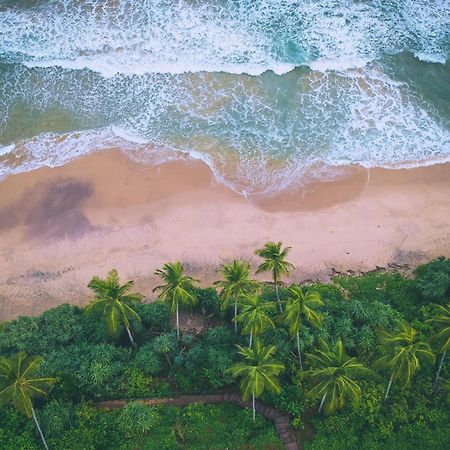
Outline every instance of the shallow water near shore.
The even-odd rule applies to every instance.
[[[208,164],[219,181],[245,196],[270,196],[297,185],[346,176],[348,165],[355,164],[365,167],[412,167],[450,160],[450,7],[446,1],[313,1],[215,0],[166,2],[161,0],[100,2],[92,1],[0,1],[0,178],[45,166],[59,166],[88,153],[119,147],[137,163],[156,164],[187,154]]]

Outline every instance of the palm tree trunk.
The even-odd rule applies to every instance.
[[[297,342],[297,347],[298,355],[300,370],[304,369],[303,368],[302,363],[301,353],[300,344],[299,332],[298,330],[296,334]]]
[[[255,421],[256,417],[255,399],[255,397],[254,392],[252,392],[252,400],[253,416],[253,421]]]
[[[441,370],[443,365],[444,359],[446,355],[446,351],[443,352],[439,365],[436,375],[433,387],[433,390],[435,390],[437,386],[440,376]]]
[[[319,406],[318,413],[320,414],[324,404],[326,398],[327,392],[325,392],[322,398]]]
[[[387,389],[385,395],[384,400],[386,401],[388,397],[390,391],[394,376],[394,372],[393,372],[390,378]]]
[[[280,298],[279,296],[279,292],[278,283],[279,282],[275,281],[275,287],[276,293],[278,304],[280,311],[280,312],[284,312],[283,311]]]
[[[136,346],[136,344],[133,338],[130,330],[128,326],[126,326],[126,329],[131,343],[133,348],[137,347]]]
[[[177,339],[180,340],[179,320],[179,308],[178,301],[177,299],[176,306],[176,323],[177,335]]]
[[[50,450],[49,449],[43,434],[38,421],[33,407],[31,407],[32,412],[32,416],[39,433],[40,436],[44,446],[46,450]]]
[[[234,324],[235,332],[237,335],[237,323],[236,319],[237,315],[237,298],[235,295],[234,308]]]
[[[253,334],[254,333],[250,332],[249,345],[250,349],[252,346],[252,342]]]

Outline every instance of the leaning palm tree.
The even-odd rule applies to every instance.
[[[432,336],[431,340],[436,341],[439,345],[439,353],[442,354],[439,365],[436,375],[434,383],[434,387],[435,389],[439,381],[441,371],[446,354],[450,347],[450,305],[445,306],[437,305],[439,312],[436,316],[426,321],[427,323],[431,323],[434,327],[437,332]]]
[[[268,301],[263,301],[258,295],[252,294],[241,295],[239,299],[243,311],[233,320],[243,323],[243,328],[242,330],[243,334],[249,334],[249,347],[251,347],[253,338],[261,334],[269,327],[275,328],[274,323],[269,314],[276,309],[275,303]]]
[[[297,350],[300,369],[301,371],[303,369],[300,345],[300,338],[299,334],[302,324],[306,322],[318,328],[323,324],[323,317],[315,308],[323,306],[324,304],[320,297],[319,293],[311,291],[304,294],[300,286],[296,285],[292,285],[289,289],[289,295],[285,310],[281,317],[288,325],[291,336],[296,336],[297,344]]]
[[[41,439],[46,450],[48,450],[48,446],[45,439],[34,410],[32,402],[32,398],[46,396],[47,390],[56,380],[53,378],[33,378],[31,375],[41,363],[41,357],[27,357],[23,351],[8,358],[0,356],[0,404],[12,402],[16,409],[26,414],[28,418],[33,418]]]
[[[182,263],[177,261],[178,262],[164,264],[163,268],[155,271],[155,274],[159,276],[165,283],[165,284],[157,286],[153,289],[153,292],[160,291],[158,298],[162,299],[165,303],[169,305],[171,312],[176,314],[176,320],[177,338],[180,339],[179,316],[179,308],[180,304],[185,305],[193,305],[197,302],[197,298],[192,291],[198,281],[191,277],[184,275],[184,269]]]
[[[134,281],[129,281],[121,285],[117,270],[113,269],[108,274],[106,279],[101,279],[95,275],[87,286],[94,291],[95,295],[86,309],[86,313],[90,314],[95,311],[101,311],[106,321],[108,332],[112,335],[116,334],[121,324],[125,327],[132,346],[136,346],[130,330],[132,320],[140,321],[140,317],[133,308],[134,305],[142,301],[143,295],[139,293],[130,293],[131,290],[134,285]]]
[[[315,399],[321,398],[318,412],[321,413],[323,406],[326,415],[330,414],[344,407],[347,397],[355,409],[358,406],[361,398],[361,388],[354,378],[362,375],[366,375],[372,372],[355,358],[348,356],[344,350],[341,339],[339,339],[334,346],[331,346],[321,339],[319,349],[313,354],[307,355],[309,361],[314,368],[304,372],[303,376],[314,383],[314,387],[305,394],[309,397]]]
[[[264,245],[264,247],[255,251],[257,255],[265,259],[265,260],[258,268],[256,272],[258,275],[258,273],[270,271],[272,275],[275,286],[276,294],[280,312],[282,312],[282,307],[279,295],[279,281],[283,275],[288,275],[291,268],[294,268],[293,264],[285,260],[290,250],[290,247],[286,247],[282,250],[282,242],[274,243],[276,242],[269,242]]]
[[[255,398],[259,397],[265,389],[278,393],[282,390],[276,377],[284,370],[284,364],[273,359],[273,355],[276,351],[276,346],[271,346],[264,347],[259,340],[255,340],[253,348],[247,347],[237,346],[239,354],[244,357],[245,361],[234,364],[228,371],[235,377],[241,378],[240,386],[244,401],[252,397],[253,420],[255,420],[256,413],[255,402]]]
[[[221,310],[227,310],[232,302],[234,306],[234,318],[236,318],[238,310],[238,297],[239,297],[250,292],[258,287],[258,282],[249,278],[250,274],[250,270],[249,263],[245,261],[235,260],[232,263],[224,264],[220,271],[226,280],[215,281],[214,285],[221,287],[220,296],[222,301]],[[237,321],[234,319],[235,331],[237,333]]]
[[[391,371],[391,376],[389,380],[384,399],[388,398],[391,387],[394,380],[399,379],[402,383],[403,387],[409,386],[416,371],[420,366],[421,360],[427,360],[434,363],[434,355],[429,345],[420,340],[415,329],[404,323],[400,323],[400,327],[392,332],[382,331],[380,334],[380,341],[383,346],[385,351],[385,355],[375,361],[375,366],[385,368]]]

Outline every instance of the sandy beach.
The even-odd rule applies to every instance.
[[[0,322],[25,314],[33,315],[64,302],[82,305],[89,301],[89,290],[85,287],[93,275],[103,276],[112,268],[118,269],[123,279],[134,279],[138,290],[151,299],[151,290],[156,282],[153,272],[165,262],[179,260],[184,263],[188,273],[200,278],[205,286],[216,279],[218,265],[235,258],[249,259],[254,269],[258,263],[253,251],[271,239],[293,247],[289,259],[296,267],[288,281],[295,282],[310,279],[327,279],[334,271],[365,271],[390,264],[414,265],[440,255],[450,256],[450,165],[444,164],[415,169],[401,170],[350,168],[351,176],[339,181],[310,185],[307,190],[293,189],[270,199],[245,199],[215,181],[209,168],[202,162],[185,159],[153,167],[136,165],[117,149],[80,158],[58,168],[44,168],[10,177],[0,183]]]

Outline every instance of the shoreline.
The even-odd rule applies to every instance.
[[[86,304],[90,297],[86,285],[94,275],[104,276],[111,268],[117,268],[122,280],[135,279],[137,290],[150,297],[156,282],[153,272],[165,262],[180,260],[185,264],[187,273],[201,279],[204,286],[219,278],[216,272],[219,265],[234,258],[248,258],[254,270],[259,262],[253,251],[271,239],[293,247],[288,259],[297,267],[286,282],[298,282],[308,279],[326,280],[332,272],[365,271],[390,265],[415,265],[440,255],[450,256],[450,163],[410,169],[369,169],[350,167],[351,176],[336,181],[315,183],[303,188],[289,189],[271,198],[247,200],[214,180],[211,170],[201,161],[184,159],[153,166],[138,165],[117,149],[85,156],[55,168],[44,168],[11,176],[0,182],[0,322],[22,314],[35,315],[60,303]],[[258,279],[270,280],[266,274]]]

